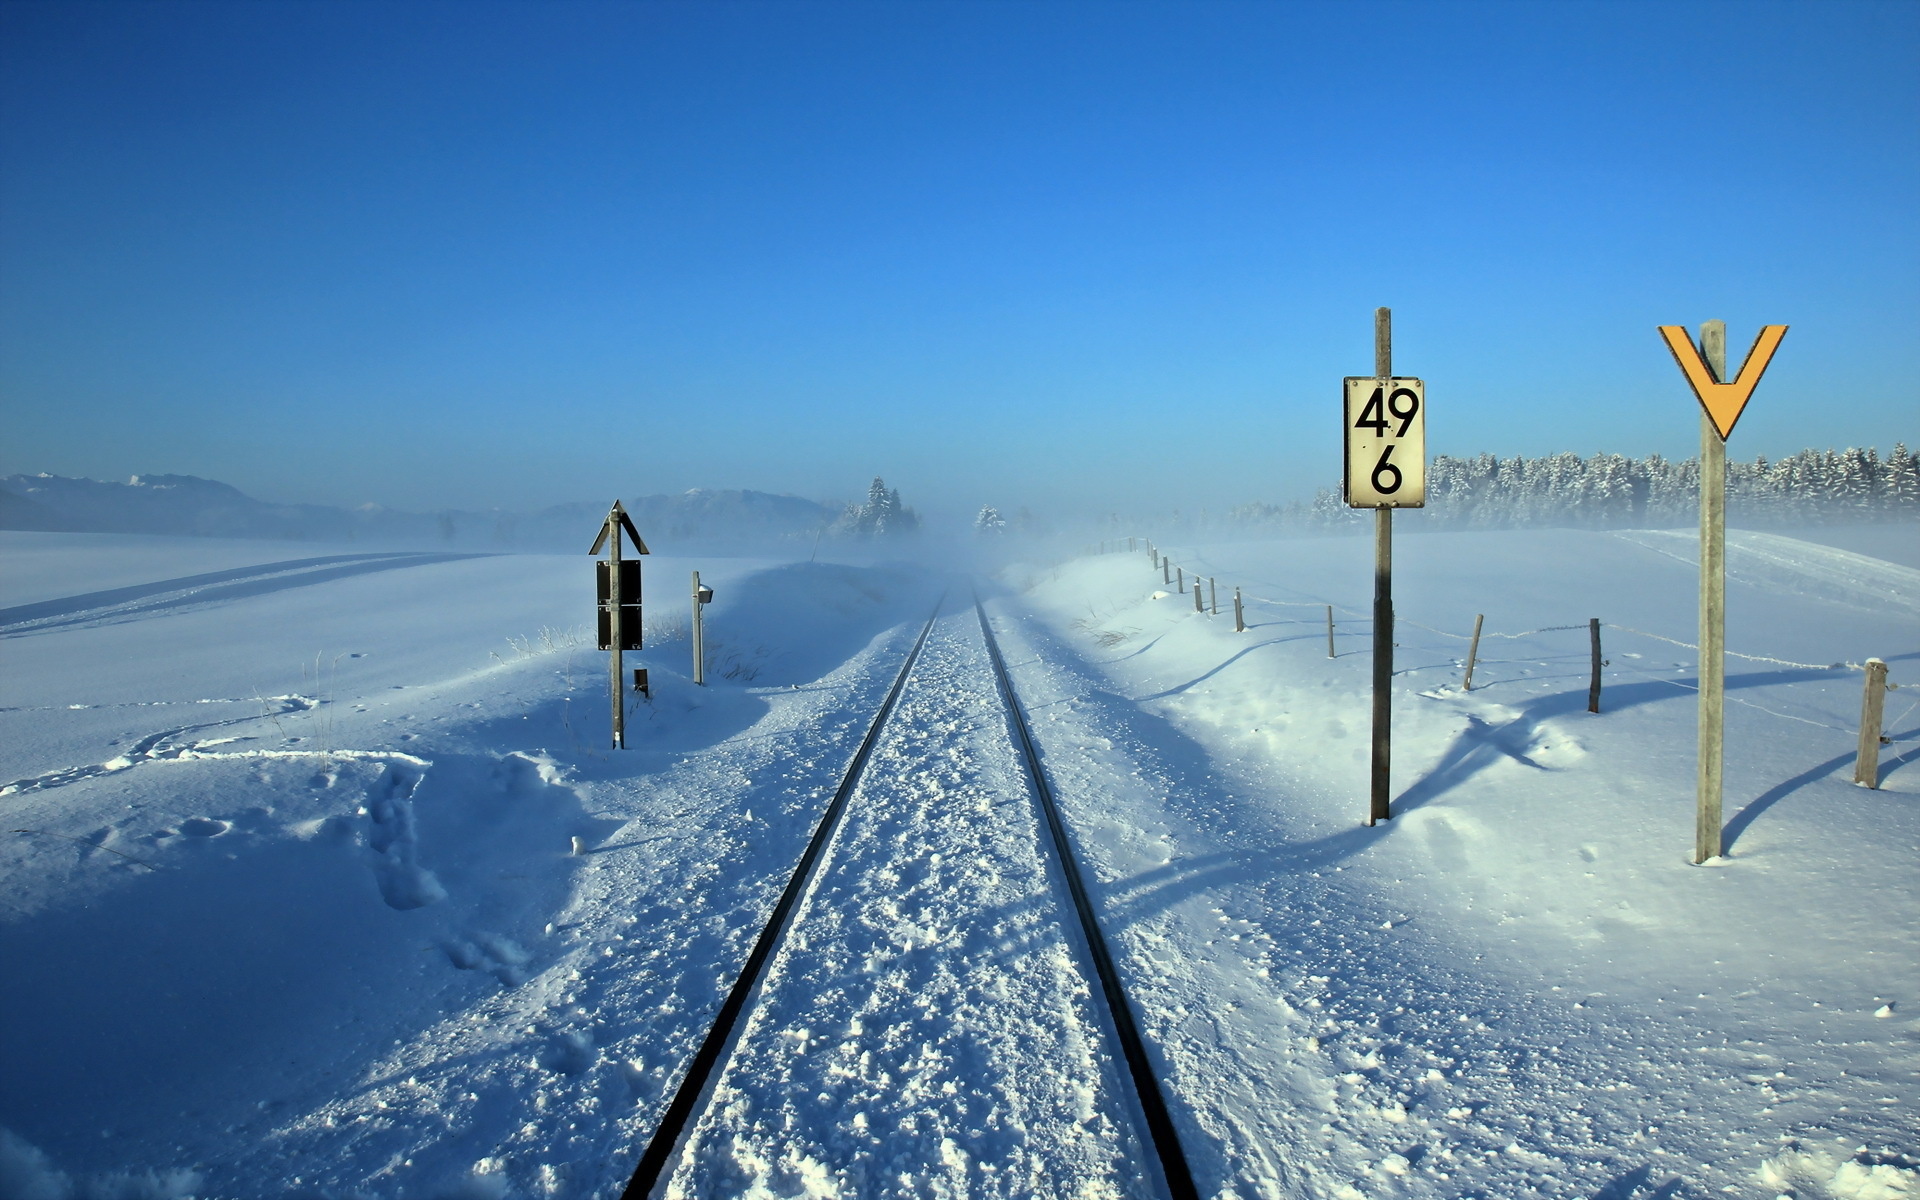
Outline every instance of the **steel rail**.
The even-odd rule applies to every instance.
[[[755,994],[869,757],[945,602],[944,593],[917,639],[852,760],[786,886],[659,1123],[623,1193],[623,1200],[648,1200],[659,1187],[682,1146],[694,1116],[699,1112],[734,1044],[742,1018]]]
[[[1113,1025],[1114,1032],[1133,1081],[1150,1142],[1159,1159],[1166,1188],[1171,1200],[1198,1200],[1199,1195],[1158,1080],[1083,881],[1080,868],[1008,670],[976,590],[974,603],[1015,739],[1023,754],[1031,781],[1043,813]]]

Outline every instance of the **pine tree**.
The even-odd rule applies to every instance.
[[[1885,511],[1887,515],[1911,516],[1920,513],[1920,459],[1902,442],[1897,442],[1886,465]]]
[[[869,536],[884,536],[893,531],[894,519],[897,503],[896,494],[889,490],[881,477],[876,476],[869,488],[868,499],[863,512],[865,531]]]
[[[887,488],[882,478],[876,476],[870,486],[866,504],[848,506],[835,524],[835,532],[844,535],[865,538],[894,537],[912,533],[918,529],[920,522],[916,513],[904,505],[897,490]]]
[[[1002,536],[1007,530],[1007,523],[995,506],[982,506],[975,520],[974,528],[977,536],[988,537]]]

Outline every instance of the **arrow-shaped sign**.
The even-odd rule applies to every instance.
[[[1727,439],[1788,328],[1784,325],[1769,325],[1763,327],[1733,383],[1719,382],[1683,326],[1659,326],[1659,331],[1723,440]]]
[[[617,534],[617,528],[623,528],[631,539],[639,554],[646,555],[650,552],[634,526],[620,501],[616,500],[589,553],[598,556],[610,532]]]

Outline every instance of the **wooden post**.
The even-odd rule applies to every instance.
[[[1471,691],[1473,673],[1477,656],[1477,648],[1482,629],[1484,614],[1476,614],[1476,618],[1467,659],[1463,687],[1463,691]]]
[[[1591,670],[1588,703],[1588,712],[1597,714],[1601,711],[1599,705],[1602,686],[1602,654],[1600,624],[1597,618],[1590,618]]]
[[[1886,662],[1877,658],[1869,658],[1864,665],[1866,678],[1854,782],[1869,788],[1878,788],[1878,759],[1882,736],[1884,694],[1888,689]]]
[[[1334,635],[1334,623],[1333,606],[1327,605],[1327,633],[1328,655],[1329,659],[1336,658]]]
[[[1160,556],[1159,565],[1162,571],[1164,584],[1171,584],[1172,582],[1170,567],[1170,560],[1164,556]]]
[[[1704,410],[1701,415],[1700,508],[1700,648],[1698,708],[1698,754],[1695,864],[1722,855],[1722,810],[1724,759],[1725,508],[1725,440]],[[1699,334],[1702,357],[1715,382],[1726,382],[1727,374],[1724,321],[1704,321]]]
[[[1200,578],[1196,576],[1193,592],[1194,604],[1195,613],[1204,613],[1204,596]]]
[[[1176,567],[1177,592],[1185,594],[1184,579],[1184,569]]]
[[[705,681],[704,675],[705,657],[704,649],[703,606],[701,602],[701,583],[699,570],[693,570],[692,575],[692,618],[691,622],[693,665],[693,682],[697,685],[704,685]]]
[[[1136,548],[1134,535],[1128,538],[1128,552],[1131,553],[1135,552]]]
[[[1156,568],[1160,567],[1160,557],[1156,547],[1149,541],[1147,548],[1152,566]]]
[[[1217,589],[1215,577],[1209,576],[1208,583],[1209,606],[1211,611],[1211,615],[1218,615]]]
[[[1375,578],[1371,798],[1368,826],[1390,818],[1391,684],[1393,671],[1392,538],[1392,508],[1376,508],[1375,542],[1376,560]],[[1376,374],[1384,383],[1392,378],[1390,309],[1382,306],[1376,310],[1375,329]]]
[[[1244,614],[1240,587],[1236,586],[1234,590],[1234,608],[1235,632],[1245,632]]]

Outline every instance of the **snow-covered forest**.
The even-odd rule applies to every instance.
[[[847,506],[832,528],[835,535],[862,538],[889,538],[913,533],[920,528],[920,519],[917,513],[902,502],[898,489],[889,489],[881,477],[876,476],[870,485],[866,503]]]
[[[1437,456],[1429,464],[1427,507],[1416,519],[1432,528],[1475,529],[1562,526],[1625,528],[1685,525],[1698,518],[1699,460],[1670,460],[1656,454],[1640,459],[1605,452],[1589,458],[1565,452],[1541,457],[1479,455],[1469,458]],[[1899,442],[1884,459],[1875,448],[1818,451],[1810,449],[1779,459],[1728,462],[1729,518],[1743,525],[1797,527],[1920,516],[1920,457]],[[1291,531],[1334,531],[1363,525],[1364,514],[1345,506],[1337,488],[1321,489],[1313,501],[1276,505],[1255,503],[1231,509],[1225,521],[1228,526]],[[1213,525],[1203,514],[1191,524]]]

